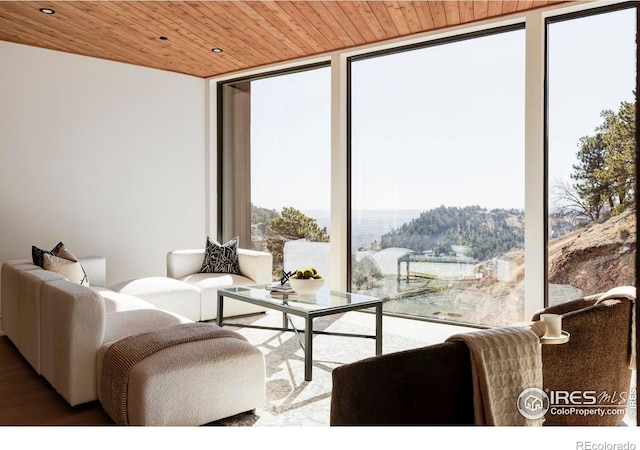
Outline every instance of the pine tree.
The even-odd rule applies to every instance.
[[[267,239],[267,250],[272,254],[273,260],[273,274],[274,280],[278,280],[282,276],[284,251],[284,246],[287,241],[301,239],[318,242],[328,242],[329,238],[326,227],[320,228],[316,220],[307,216],[297,209],[290,207],[284,207],[280,217],[275,217],[265,229],[271,234]]]
[[[626,102],[622,101],[618,111],[604,110],[600,113],[603,121],[595,130],[595,135],[580,137],[577,155],[578,163],[573,166],[574,172],[570,177],[577,182],[570,186],[559,186],[560,200],[564,202],[563,210],[572,212],[576,215],[586,217],[593,221],[599,221],[605,212],[615,215],[630,207],[635,207],[635,185],[636,181],[635,168],[636,143],[635,138],[635,102]]]
[[[580,138],[580,147],[576,155],[578,160],[578,164],[573,165],[574,172],[570,177],[578,182],[573,186],[577,195],[581,200],[579,207],[578,214],[588,217],[593,221],[598,220],[606,203],[611,200],[609,195],[612,189],[611,183],[604,177],[601,176],[602,170],[606,163],[606,153],[603,135],[599,133],[594,136],[587,136]]]

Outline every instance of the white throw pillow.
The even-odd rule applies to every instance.
[[[44,269],[52,271],[66,278],[70,281],[82,285],[89,286],[89,282],[81,265],[78,261],[72,261],[46,253],[44,255]]]

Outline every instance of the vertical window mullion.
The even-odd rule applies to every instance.
[[[350,271],[349,231],[351,214],[349,206],[350,194],[348,186],[350,175],[350,163],[348,153],[348,122],[347,99],[348,95],[347,74],[347,60],[343,55],[337,54],[332,57],[331,72],[331,131],[332,135],[331,164],[331,231],[330,249],[331,260],[340,263],[331,265],[331,288],[339,290],[350,290],[348,283],[348,278]]]
[[[543,307],[545,284],[545,267],[546,245],[544,213],[545,209],[544,140],[544,112],[545,80],[544,21],[539,13],[529,13],[526,18],[526,23],[525,130],[525,210],[526,214],[525,231],[525,310],[524,317],[528,319],[539,309]]]

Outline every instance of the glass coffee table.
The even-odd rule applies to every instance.
[[[312,334],[319,334],[376,339],[376,355],[380,355],[382,351],[382,299],[358,294],[322,289],[312,297],[282,294],[274,295],[267,289],[270,285],[248,286],[232,287],[218,290],[217,322],[219,326],[233,326],[295,332],[297,335],[299,331],[304,332],[304,340],[301,344],[305,355],[305,381],[312,381],[312,351],[313,347]],[[375,307],[375,335],[355,334],[320,331],[313,331],[313,320],[318,317]],[[272,327],[234,323],[229,322],[223,318],[224,298],[229,298],[261,306],[270,309],[282,312],[282,327]],[[305,321],[305,330],[296,329],[288,315],[303,317]]]

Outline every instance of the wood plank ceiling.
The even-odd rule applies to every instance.
[[[382,41],[409,35],[566,2],[568,0],[530,1],[379,1],[295,1],[235,1],[0,1],[0,40],[187,74],[199,77],[209,77]],[[39,8],[51,8],[56,14],[43,14]],[[216,53],[213,48],[224,50]]]

